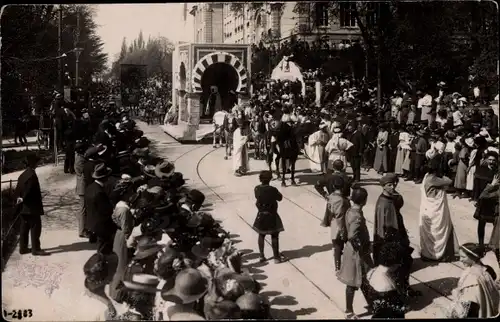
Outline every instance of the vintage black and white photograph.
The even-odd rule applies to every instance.
[[[5,5],[1,11],[1,166],[2,313],[5,320],[41,321],[387,319],[495,318],[500,312],[500,261],[499,74],[498,5],[496,1],[421,1],[188,2],[149,3]]]

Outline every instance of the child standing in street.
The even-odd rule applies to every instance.
[[[264,254],[264,243],[266,235],[271,235],[271,240],[274,259],[275,263],[280,263],[286,261],[286,259],[279,251],[279,233],[284,231],[283,223],[278,213],[278,202],[282,200],[283,197],[276,187],[270,186],[270,182],[272,179],[272,173],[268,170],[260,172],[259,179],[261,184],[256,186],[254,190],[255,194],[258,213],[253,225],[253,229],[259,234],[258,241],[258,245],[260,257],[260,262],[266,262],[267,260]]]

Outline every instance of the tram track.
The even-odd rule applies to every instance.
[[[222,202],[227,202],[219,193],[209,186],[200,173],[200,166],[207,157],[219,149],[215,149],[207,152],[199,159],[196,165],[196,173],[199,180],[208,190],[212,192],[214,196]],[[308,281],[336,307],[342,310],[343,306],[335,301],[331,296],[324,292],[318,284],[314,282],[296,265],[292,261],[287,262],[301,275]],[[418,278],[413,274],[409,274],[415,281],[436,293],[451,302],[450,294],[447,294],[439,289],[438,287],[431,285],[431,283]],[[288,201],[293,205],[305,212],[308,215],[319,221],[322,221],[319,217],[309,210],[305,208],[291,198],[283,194],[283,198]],[[299,188],[307,193],[313,195],[323,201],[325,200],[315,192],[305,187],[297,186],[293,188]],[[236,210],[236,215],[250,228],[252,228],[252,224],[245,220]],[[465,269],[456,263],[448,262],[444,264],[450,264],[462,271]],[[419,246],[412,242],[409,242],[418,252]],[[373,226],[374,222],[367,219],[366,221]],[[436,306],[442,307],[442,304],[434,302]],[[269,246],[271,244],[266,238],[266,242]]]
[[[313,281],[298,267],[290,261],[286,262],[289,264],[312,285],[324,296],[337,308],[342,312],[344,310],[343,307],[322,290],[320,286]],[[210,187],[202,177],[200,173],[200,166],[204,159],[219,149],[214,149],[209,151],[201,157],[198,161],[196,165],[196,173],[198,178],[205,187],[212,192],[214,196],[215,196],[221,201],[225,203],[225,199],[218,194],[214,189]],[[252,230],[252,224],[245,220],[236,210],[235,213],[240,220],[247,226]],[[265,238],[265,242],[271,247],[271,243]]]

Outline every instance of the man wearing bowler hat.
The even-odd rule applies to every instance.
[[[30,154],[25,159],[26,170],[19,176],[15,194],[17,198],[16,206],[21,218],[20,237],[20,243],[19,250],[20,254],[25,254],[30,252],[35,256],[50,255],[42,250],[40,244],[40,239],[42,227],[41,217],[44,213],[41,191],[39,181],[35,169],[39,161],[38,155]],[[28,246],[28,238],[31,234],[31,250]]]
[[[85,205],[87,214],[86,227],[95,238],[98,244],[98,252],[105,254],[109,254],[112,252],[114,235],[116,231],[117,227],[112,219],[113,206],[109,197],[106,191],[105,183],[111,174],[112,170],[102,163],[96,166],[91,177],[95,180],[85,190]]]

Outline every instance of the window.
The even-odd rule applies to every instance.
[[[378,3],[368,3],[367,6],[368,12],[366,18],[366,22],[368,26],[373,26],[377,24],[378,12]]]
[[[356,19],[354,13],[356,9],[356,3],[340,3],[340,26],[343,27],[356,27]]]
[[[329,24],[328,9],[328,2],[319,2],[315,3],[315,25],[318,26],[328,26]]]

